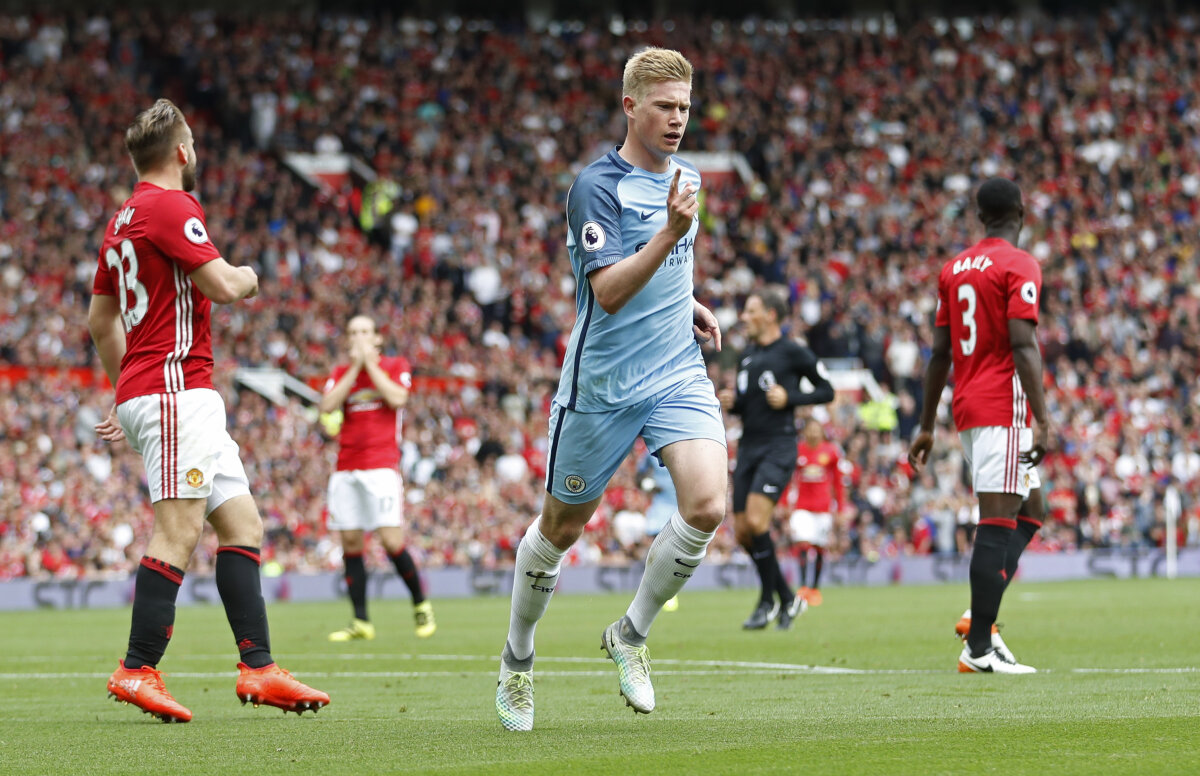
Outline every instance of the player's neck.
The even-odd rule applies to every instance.
[[[1014,246],[1017,245],[1019,237],[1019,230],[1005,227],[1003,228],[997,228],[988,230],[985,235],[987,239],[999,239],[1004,240]]]
[[[660,174],[668,172],[670,165],[670,156],[661,158],[647,150],[637,139],[635,135],[631,130],[617,153],[621,158],[635,167],[653,173]]]
[[[149,183],[164,189],[173,190],[183,190],[182,181],[182,175],[180,171],[160,170],[154,170],[138,176],[139,182]]]
[[[755,338],[755,342],[762,347],[766,347],[778,341],[782,336],[782,332],[781,328],[777,327],[776,328],[764,330]]]

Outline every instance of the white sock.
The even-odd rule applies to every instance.
[[[559,549],[540,532],[540,515],[527,530],[518,547],[514,574],[508,642],[509,651],[518,660],[523,661],[532,656],[534,649],[534,633],[538,622],[544,615],[556,586],[562,560],[567,551]]]
[[[654,540],[647,554],[646,565],[639,587],[626,615],[636,634],[632,641],[636,644],[639,636],[644,640],[663,605],[680,591],[704,557],[715,532],[706,533],[688,525],[677,510]]]

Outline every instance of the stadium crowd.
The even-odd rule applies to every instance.
[[[1083,16],[810,22],[692,20],[553,24],[544,29],[483,21],[347,16],[231,17],[116,10],[103,17],[79,13],[0,16],[0,563],[0,577],[127,574],[140,556],[151,519],[139,462],[126,447],[109,448],[90,431],[111,403],[112,391],[80,390],[57,369],[98,366],[83,323],[102,228],[133,185],[121,138],[134,113],[160,94],[180,103],[197,137],[200,197],[214,241],[232,263],[251,264],[263,279],[256,300],[214,310],[216,370],[269,533],[264,555],[276,570],[335,569],[338,551],[323,527],[324,491],[334,452],[311,411],[296,399],[278,406],[231,382],[237,366],[277,366],[318,386],[343,354],[338,336],[354,311],[367,311],[425,381],[406,409],[404,457],[412,547],[422,565],[505,564],[542,496],[548,406],[575,309],[564,246],[563,201],[574,172],[621,135],[620,64],[636,47],[651,43],[681,49],[697,67],[685,150],[741,151],[756,176],[705,187],[695,278],[698,295],[727,327],[725,352],[710,355],[714,381],[728,384],[742,338],[734,322],[747,292],[765,282],[787,283],[796,302],[789,328],[825,359],[858,359],[884,390],[873,402],[849,393],[817,413],[847,455],[848,499],[835,553],[878,555],[964,551],[972,502],[947,414],[942,416],[937,457],[927,476],[911,482],[904,456],[917,417],[940,262],[974,240],[969,194],[984,177],[1007,174],[1023,185],[1028,211],[1024,245],[1042,262],[1046,282],[1039,331],[1058,446],[1041,468],[1051,516],[1032,550],[1162,544],[1168,513],[1178,516],[1181,542],[1200,544],[1200,433],[1196,363],[1200,316],[1196,222],[1200,191],[1200,66],[1195,17],[1102,13]],[[646,508],[632,456],[570,562],[623,562],[638,544],[617,518]],[[284,151],[353,153],[379,175],[367,198],[356,188],[311,188],[285,167]],[[725,530],[711,549],[720,558],[736,555]],[[210,568],[215,547],[206,544],[191,569]],[[22,380],[9,367],[50,369]]]

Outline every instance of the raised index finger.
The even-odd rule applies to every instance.
[[[668,195],[669,199],[673,199],[678,191],[678,184],[680,180],[682,168],[677,166],[676,172],[671,182]]]

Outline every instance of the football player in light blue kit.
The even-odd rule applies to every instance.
[[[692,67],[680,53],[651,47],[631,57],[625,66],[622,103],[628,126],[625,143],[581,171],[567,197],[568,248],[577,285],[577,315],[550,418],[548,470],[543,511],[527,530],[517,552],[509,632],[502,654],[495,706],[506,730],[532,730],[534,633],[557,583],[561,561],[596,509],[607,483],[639,435],[668,468],[678,491],[678,509],[650,546],[641,583],[626,614],[603,631],[602,647],[617,666],[620,692],[635,712],[650,713],[655,707],[646,637],[657,614],[694,573],[725,514],[728,460],[719,403],[705,369],[697,338],[721,345],[716,317],[693,298],[693,247],[698,226],[696,193],[701,183],[697,169],[675,157],[689,117]]]

